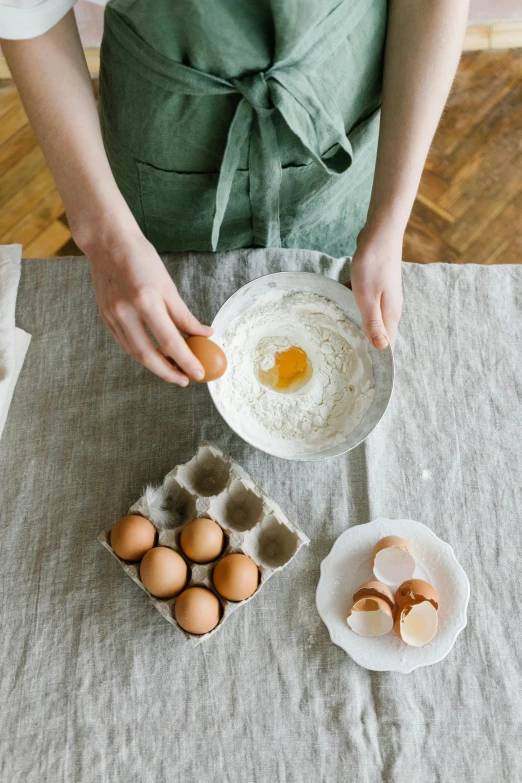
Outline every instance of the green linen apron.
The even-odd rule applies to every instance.
[[[182,250],[224,250],[247,246],[298,247],[320,250],[334,256],[352,254],[357,234],[365,222],[375,164],[387,6],[386,0],[183,0],[154,0],[114,0],[107,6],[101,53],[100,88],[100,117],[105,147],[116,181],[143,231],[159,252]]]

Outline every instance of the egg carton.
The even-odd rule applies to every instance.
[[[120,563],[124,570],[150,597],[155,607],[166,620],[180,630],[192,644],[196,645],[213,635],[234,612],[256,596],[270,577],[290,563],[302,546],[309,543],[309,539],[299,527],[293,523],[276,502],[229,456],[213,443],[203,442],[191,460],[176,467],[166,475],[160,487],[147,487],[145,493],[129,510],[128,514],[138,514],[148,518],[158,531],[157,544],[170,547],[181,555],[187,563],[190,575],[186,587],[199,586],[206,587],[218,597],[222,608],[220,621],[212,631],[201,635],[190,634],[181,629],[174,617],[175,598],[159,600],[148,593],[139,576],[139,563],[129,563],[118,557],[110,545],[110,529],[101,532],[97,539]],[[260,574],[259,584],[255,593],[249,598],[240,602],[230,602],[220,596],[213,586],[212,573],[219,559],[230,552],[247,554],[257,564]],[[193,563],[182,551],[179,543],[182,529],[191,519],[206,517],[218,523],[224,531],[225,543],[223,551],[214,561],[204,564]]]

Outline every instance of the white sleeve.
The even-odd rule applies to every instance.
[[[74,5],[77,0],[0,0],[0,38],[19,40],[32,38],[44,34],[62,19]]]

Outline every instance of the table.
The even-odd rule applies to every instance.
[[[99,318],[85,260],[28,260],[23,266],[16,322],[34,335],[0,444],[2,569],[1,574],[0,780],[10,783],[212,781],[232,783],[448,782],[522,779],[522,680],[521,676],[522,426],[522,268],[517,266],[404,265],[405,309],[396,351],[397,385],[386,416],[365,444],[343,457],[321,463],[287,462],[254,451],[227,429],[212,406],[205,387],[194,384],[184,391],[164,383],[120,352]],[[172,466],[190,457],[202,439],[213,440],[234,456],[308,534],[312,543],[252,601],[207,642],[194,649],[152,607],[147,598],[94,539],[126,511],[148,481],[159,481]],[[380,516],[419,519],[452,545],[472,584],[468,626],[445,661],[407,675],[367,672],[331,643],[314,607],[319,564],[343,529]],[[168,267],[198,316],[209,321],[224,299],[247,280],[262,273],[297,268],[336,276],[344,274],[343,261],[304,251],[254,250],[223,255],[193,254],[165,257]]]

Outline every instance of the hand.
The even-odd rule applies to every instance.
[[[401,265],[403,232],[387,227],[372,228],[367,225],[359,234],[351,268],[351,287],[362,316],[364,331],[375,348],[382,350],[390,344],[394,348],[402,307]]]
[[[155,249],[137,229],[131,234],[105,240],[83,248],[89,258],[94,289],[103,320],[124,352],[166,381],[187,387],[190,378],[201,379],[204,374],[203,367],[190,350],[178,330],[190,335],[210,336],[212,329],[203,325],[193,316],[181,298],[174,283]],[[158,351],[146,329],[148,328],[160,346]]]

